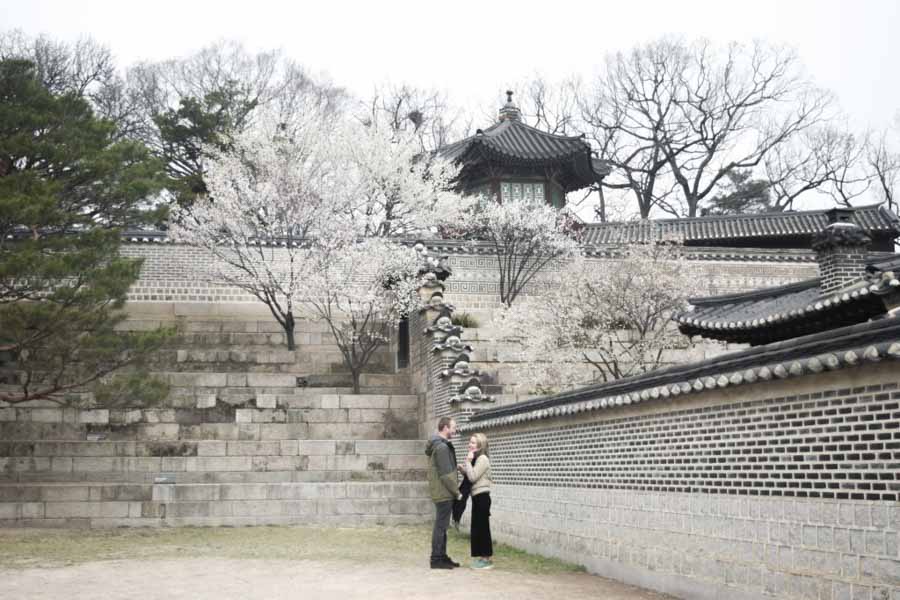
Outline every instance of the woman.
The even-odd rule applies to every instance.
[[[486,436],[481,433],[476,433],[469,439],[467,460],[459,467],[471,483],[471,491],[472,505],[470,539],[473,560],[472,569],[493,569],[492,557],[493,551],[489,520],[491,503],[490,493],[491,479],[490,461],[488,457],[488,442]]]

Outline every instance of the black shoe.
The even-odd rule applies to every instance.
[[[460,563],[453,561],[449,556],[445,556],[444,559],[446,562],[450,564],[453,568],[460,567]]]
[[[454,569],[455,567],[453,564],[443,559],[438,560],[432,560],[430,564],[430,569]]]

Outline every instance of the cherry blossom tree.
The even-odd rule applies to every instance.
[[[305,291],[313,274],[355,236],[352,224],[346,217],[350,206],[339,145],[333,143],[322,121],[312,116],[289,125],[271,120],[236,136],[230,148],[224,151],[209,147],[210,160],[205,178],[209,194],[201,197],[190,207],[180,207],[174,211],[169,234],[173,240],[203,248],[214,260],[197,262],[198,275],[208,280],[228,284],[248,292],[264,303],[284,330],[289,350],[295,350],[294,330],[296,298]]]
[[[492,246],[500,275],[499,284],[500,301],[510,307],[527,285],[552,262],[572,256],[578,248],[577,235],[575,223],[569,214],[546,204],[525,199],[500,202],[482,197],[479,206],[472,208],[460,222],[460,226],[447,234],[468,238],[474,242],[483,241]]]
[[[352,215],[360,234],[369,237],[390,237],[421,234],[436,226],[440,222],[457,220],[469,202],[451,189],[460,167],[429,153],[422,153],[415,131],[395,130],[375,120],[364,124],[345,124],[338,134],[345,159],[345,175],[351,187],[350,192],[353,200]]]
[[[414,249],[381,238],[368,238],[352,243],[343,249],[336,260],[329,261],[312,278],[303,297],[317,316],[327,324],[352,376],[354,393],[360,393],[360,376],[371,358],[378,349],[388,344],[400,320],[417,306],[421,260]]]
[[[530,391],[549,393],[595,380],[610,381],[651,371],[659,367],[666,349],[685,344],[684,339],[670,321],[672,314],[685,307],[686,297],[692,289],[693,283],[677,245],[657,243],[623,248],[621,258],[599,264],[583,257],[576,258],[554,275],[546,293],[526,298],[504,313],[497,321],[506,336],[520,340],[521,350],[516,356],[518,380]]]

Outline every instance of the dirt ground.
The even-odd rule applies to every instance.
[[[140,599],[190,600],[320,599],[324,600],[429,599],[530,599],[601,598],[605,600],[664,600],[665,596],[584,573],[572,565],[529,555],[498,544],[493,571],[476,571],[464,567],[449,571],[428,569],[425,528],[386,528],[361,531],[289,528],[250,528],[231,530],[183,530],[156,532],[39,532],[0,529],[0,597],[4,600],[96,600]],[[465,564],[467,539],[455,534],[449,543],[450,554]],[[295,559],[282,558],[288,553],[297,555]]]

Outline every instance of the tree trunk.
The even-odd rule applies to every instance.
[[[360,384],[361,372],[352,368],[351,373],[353,385],[353,394],[360,394]]]
[[[294,332],[295,326],[295,321],[292,313],[288,313],[285,317],[283,326],[286,336],[288,350],[294,351],[296,348]]]

